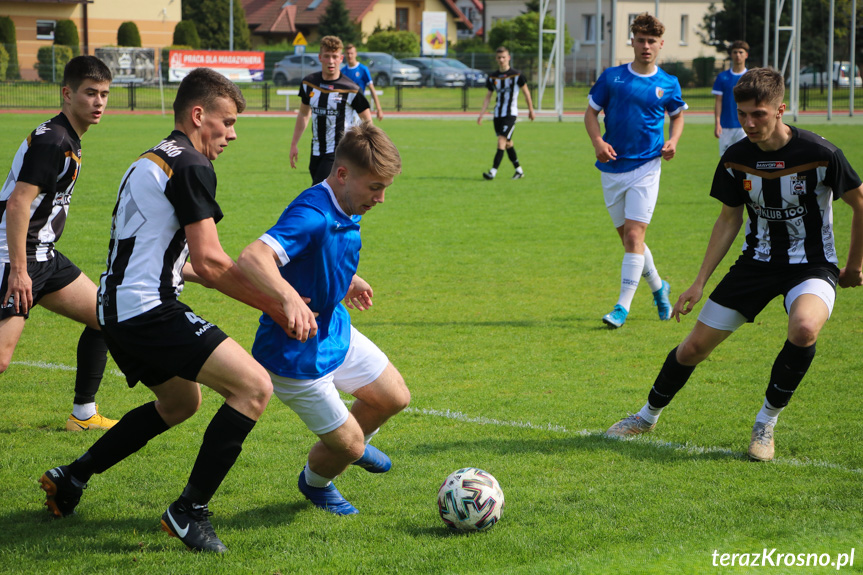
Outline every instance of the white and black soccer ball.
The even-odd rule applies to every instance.
[[[489,473],[480,469],[471,467],[457,470],[448,476],[439,489],[437,501],[440,516],[450,529],[463,532],[488,530],[500,520],[505,504],[503,492],[497,480]]]

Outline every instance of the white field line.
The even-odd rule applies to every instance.
[[[458,411],[407,407],[404,412],[459,421],[465,423],[548,431],[584,437],[604,438],[604,430],[571,430],[566,427],[549,423],[538,424],[527,421],[514,421],[502,420],[480,416],[470,416]],[[690,443],[679,443],[656,440],[648,437],[642,437],[637,440],[655,448],[682,452],[694,455],[705,454],[718,454],[739,459],[747,459],[743,453],[725,448],[695,445]],[[834,470],[863,476],[863,469],[847,467],[836,463],[814,460],[779,457],[772,463],[800,467],[811,467]],[[36,362],[13,361],[11,365],[16,365],[62,371],[76,371],[76,367],[40,361]],[[124,376],[119,370],[110,370],[111,374],[120,377]],[[609,439],[616,441],[629,441],[622,439]],[[350,405],[353,401],[347,400],[345,404]]]

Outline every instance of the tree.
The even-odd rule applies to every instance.
[[[67,46],[59,45],[41,46],[37,52],[37,63],[35,66],[39,76],[43,81],[50,82],[58,82],[62,81],[64,70],[66,65],[73,56],[71,48]]]
[[[20,75],[17,51],[17,42],[15,25],[11,18],[6,16],[0,16],[0,44],[2,44],[8,53],[9,57],[8,67],[6,73],[7,79],[19,79]]]
[[[492,48],[503,46],[509,50],[511,54],[519,54],[530,55],[538,53],[539,39],[539,14],[535,12],[529,12],[508,20],[499,21],[489,32],[489,43]],[[573,41],[568,32],[568,28],[565,28],[565,39],[564,50],[568,54],[572,48]],[[552,41],[549,37],[548,41],[543,41],[543,55],[547,57],[551,54]],[[556,25],[555,19],[547,15],[544,20],[544,28],[553,29]]]
[[[70,46],[74,57],[80,54],[80,43],[78,31],[76,24],[71,20],[66,19],[57,21],[55,31],[54,45]]]
[[[199,49],[201,46],[201,41],[194,22],[183,20],[178,22],[173,33],[173,45],[182,45],[189,46],[194,49]]]
[[[367,44],[368,51],[391,53],[402,57],[419,55],[420,51],[420,39],[418,35],[409,31],[385,31],[372,34],[368,39]]]
[[[230,0],[182,0],[182,19],[192,21],[196,27],[202,49],[227,50],[230,45],[229,16]],[[233,0],[234,48],[238,50],[247,50],[251,48],[250,33],[246,20],[241,0]]]
[[[7,51],[1,43],[0,46],[0,81],[5,81],[7,77],[7,72],[9,61],[9,55]]]
[[[319,23],[318,32],[320,36],[325,36],[330,35],[339,37],[346,44],[350,43],[357,44],[362,43],[362,33],[359,25],[351,20],[350,15],[344,0],[330,0],[324,12],[319,19]]]
[[[118,29],[117,36],[117,42],[118,46],[129,47],[141,47],[142,45],[140,33],[136,24],[132,21],[122,22]]]

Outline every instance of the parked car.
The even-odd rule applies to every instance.
[[[401,85],[419,85],[422,75],[417,67],[405,64],[392,56],[381,52],[358,52],[358,60],[368,66],[374,85],[378,88],[396,84]]]
[[[422,84],[431,87],[453,87],[464,86],[466,81],[463,72],[455,68],[444,63],[439,59],[427,57],[404,58],[404,63],[415,66],[419,69],[422,75]]]
[[[273,69],[273,82],[276,86],[295,85],[300,84],[305,76],[311,73],[321,70],[321,64],[316,54],[287,55],[283,59],[276,63]]]
[[[482,70],[471,68],[462,62],[454,58],[441,58],[439,61],[460,71],[465,75],[466,84],[469,86],[478,86],[482,87],[485,86],[487,79],[487,75]]]
[[[828,75],[827,70],[822,70],[823,66],[807,66],[801,70],[799,78],[799,86],[823,86],[827,84],[828,80]],[[835,87],[850,87],[850,62],[833,62],[833,83]],[[854,87],[863,87],[863,78],[861,78],[859,67],[855,66],[856,70]],[[790,83],[790,79],[786,79],[786,84]]]

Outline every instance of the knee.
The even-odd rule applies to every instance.
[[[200,394],[195,398],[188,398],[184,400],[172,401],[159,400],[157,403],[157,411],[167,425],[172,427],[177,425],[188,419],[197,412],[202,403]]]
[[[252,380],[246,390],[246,398],[250,407],[258,416],[263,413],[272,395],[273,391],[272,382],[267,374],[264,373]]]
[[[678,346],[676,356],[678,363],[688,366],[695,366],[708,357],[712,349],[700,342],[690,338],[688,338]]]
[[[410,392],[400,374],[398,376],[397,385],[394,386],[394,390],[389,399],[389,409],[390,415],[394,415],[402,411],[409,405],[411,398]]]
[[[815,321],[804,320],[798,322],[789,330],[788,339],[793,345],[800,347],[809,347],[815,344],[820,331],[821,325]]]
[[[7,357],[0,357],[0,374],[4,373],[8,368],[11,362],[11,358]]]

